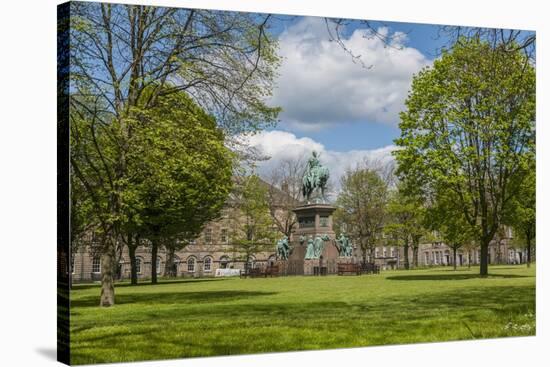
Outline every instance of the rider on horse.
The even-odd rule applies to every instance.
[[[327,168],[321,165],[318,156],[317,152],[313,151],[312,153],[312,157],[309,158],[306,171],[303,178],[302,187],[302,193],[304,197],[308,203],[313,192],[318,188],[321,192],[321,199],[324,203],[326,200],[324,194],[329,176],[329,172]]]

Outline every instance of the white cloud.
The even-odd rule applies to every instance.
[[[406,35],[402,33],[391,33],[393,47],[387,47],[378,37],[368,37],[368,31],[364,29],[357,29],[347,38],[343,38],[344,45],[356,55],[360,55],[363,63],[373,67],[367,70],[358,63],[352,62],[351,57],[335,42],[330,42],[323,18],[306,17],[283,32],[279,38],[281,55],[283,59],[277,84],[271,103],[284,107],[281,120],[289,127],[304,130],[312,130],[343,122],[356,122],[363,121],[396,124],[398,120],[398,114],[402,109],[413,75],[431,62],[416,48],[405,47]],[[379,33],[390,34],[388,28],[379,28]]]
[[[345,173],[347,168],[353,168],[357,165],[365,162],[365,160],[382,165],[393,163],[394,159],[391,153],[397,148],[393,145],[371,150],[353,150],[345,152],[327,150],[324,145],[307,137],[299,138],[295,135],[288,132],[275,130],[273,131],[266,131],[244,138],[247,144],[270,158],[265,161],[261,161],[258,165],[258,174],[268,177],[275,167],[282,161],[288,159],[298,159],[301,157],[309,157],[314,150],[320,153],[320,161],[329,168],[332,183],[336,191],[339,189],[341,176]]]

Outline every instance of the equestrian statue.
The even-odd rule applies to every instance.
[[[319,190],[321,194],[321,202],[326,203],[325,193],[326,187],[329,177],[329,172],[328,168],[321,165],[319,160],[319,156],[317,152],[313,151],[312,154],[308,161],[307,166],[302,182],[302,194],[309,205],[311,196],[315,190]]]

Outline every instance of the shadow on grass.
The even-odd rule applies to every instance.
[[[478,274],[471,274],[451,273],[446,274],[415,274],[409,275],[389,276],[385,279],[392,280],[411,280],[415,281],[422,280],[432,281],[445,280],[456,280],[479,279],[484,279]],[[514,274],[489,274],[488,279],[493,278],[526,278],[531,276],[518,275]]]
[[[524,264],[515,264],[517,265],[505,266],[498,266],[493,270],[514,270],[523,269],[521,268],[527,269],[526,265]],[[491,268],[489,268],[489,271],[491,271]]]
[[[222,281],[227,280],[227,278],[203,278],[199,279],[190,279],[168,280],[160,280],[155,286],[169,285],[174,284],[184,283],[188,283],[192,284],[201,282]],[[115,288],[137,287],[144,286],[150,286],[152,285],[150,280],[144,280],[135,285],[128,282],[120,283],[115,282]],[[72,285],[72,290],[82,290],[101,287],[101,283],[76,283]]]
[[[266,296],[276,294],[275,292],[243,291],[226,291],[213,291],[191,292],[152,292],[128,294],[116,294],[116,305],[133,304],[168,304],[179,303],[183,304],[196,303],[203,303],[225,301],[233,301],[240,298],[242,299],[247,298],[261,296]],[[99,306],[99,299],[97,295],[95,295],[71,301],[71,308],[76,309],[80,307],[95,307]]]

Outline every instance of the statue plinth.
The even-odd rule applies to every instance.
[[[288,275],[313,275],[315,272],[315,267],[327,267],[327,273],[336,273],[336,264],[339,253],[334,243],[335,235],[333,228],[333,221],[332,214],[337,208],[329,204],[320,204],[316,203],[302,205],[297,207],[293,210],[297,217],[298,227],[293,234],[293,250],[288,260],[287,271]],[[323,247],[319,257],[311,258],[306,259],[308,240],[326,236],[330,239],[327,241],[322,241]],[[300,238],[305,239],[302,243]]]
[[[306,204],[297,207],[293,210],[296,215],[298,224],[298,228],[294,234],[296,236],[317,236],[328,235],[332,240],[334,237],[332,214],[337,208],[329,204]]]

